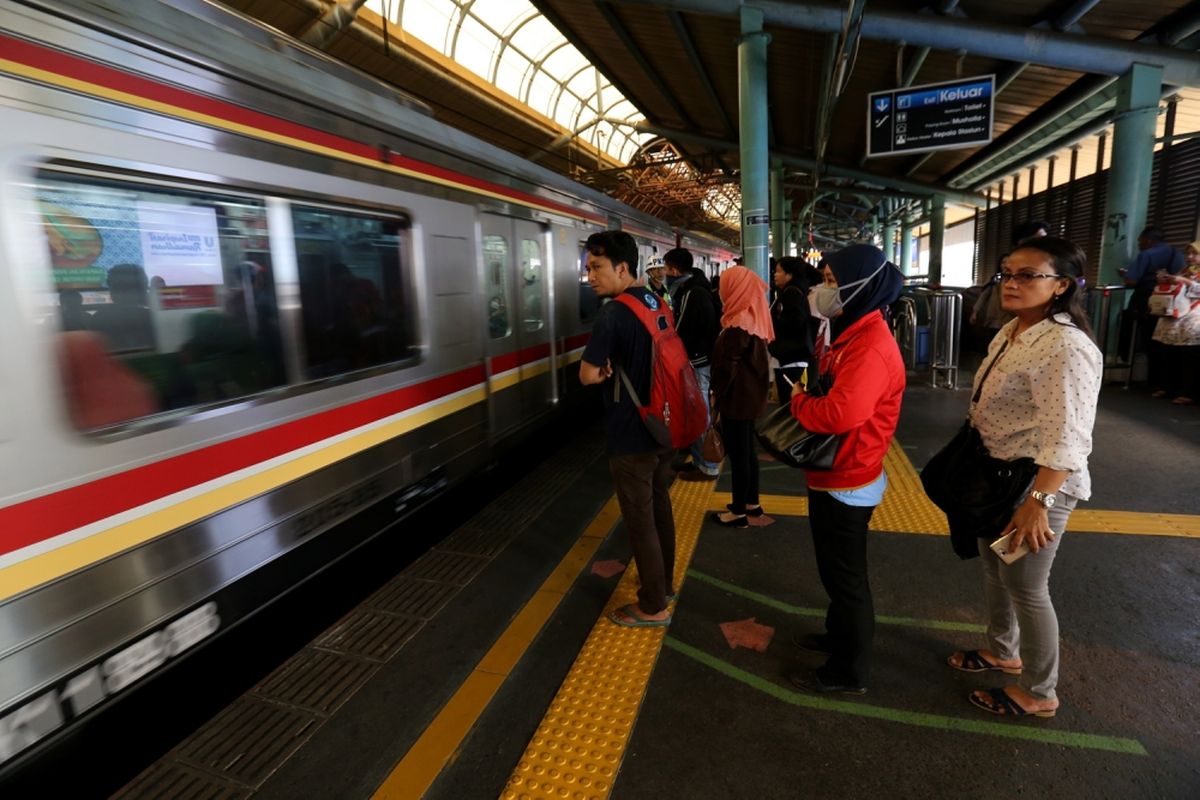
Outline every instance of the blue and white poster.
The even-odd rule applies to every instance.
[[[942,83],[917,86],[869,94],[868,123],[868,156],[924,152],[978,146],[991,142],[994,119],[994,74]]]
[[[137,204],[142,250],[142,264],[148,279],[162,278],[166,286],[214,285],[224,283],[219,244],[216,212],[212,207],[179,205],[140,201]]]

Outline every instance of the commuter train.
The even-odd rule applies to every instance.
[[[242,16],[205,2],[29,2],[0,6],[0,450],[0,775],[50,746],[62,732],[387,527],[441,489],[477,470],[581,392],[574,370],[599,303],[581,265],[581,243],[590,233],[617,225],[635,235],[646,260],[676,245],[676,232],[627,206],[436,122],[421,105]],[[720,242],[688,236],[684,240],[710,271],[733,258]],[[367,516],[371,526],[340,525]]]

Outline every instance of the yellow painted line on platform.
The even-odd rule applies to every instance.
[[[1075,532],[1093,532],[1195,538],[1200,538],[1200,516],[1194,515],[1168,514],[1105,510],[1079,509],[1073,511],[1068,521],[1067,530]]]
[[[443,769],[452,759],[463,741],[512,670],[558,606],[573,582],[587,565],[620,516],[615,496],[603,508],[583,532],[576,543],[513,620],[463,683],[375,792],[373,798],[393,800],[422,797]]]
[[[919,475],[901,446],[894,439],[883,462],[889,483],[884,499],[872,517],[869,529],[880,532],[948,536],[946,517],[926,496],[920,483]],[[1086,508],[1073,511],[1068,521],[1068,532],[1092,532],[1191,538],[1200,538],[1200,515],[1192,515],[1092,509]],[[760,495],[760,502],[768,515],[807,516],[807,498],[789,495]],[[724,510],[732,496],[723,493],[712,495],[708,510]],[[803,477],[797,470],[798,487],[802,485]]]
[[[625,628],[610,622],[608,613],[636,600],[638,581],[634,565],[625,572],[500,796],[505,799],[608,798],[627,746],[667,629],[663,628]],[[681,589],[695,548],[712,483],[676,481],[671,491],[676,527],[675,589]]]

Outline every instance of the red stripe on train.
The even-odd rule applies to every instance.
[[[480,383],[484,376],[481,368],[475,367],[335,408],[264,430],[0,509],[0,556],[178,492],[429,402]]]
[[[381,154],[376,146],[359,142],[213,98],[158,82],[21,39],[0,35],[0,51],[6,59],[34,68],[146,99],[327,148],[353,156],[377,161]],[[387,162],[405,169],[601,223],[607,221],[607,217],[411,158],[390,154]]]
[[[543,343],[520,350],[495,356],[490,359],[490,365],[493,376],[542,359],[548,358],[550,354],[550,347],[548,343]]]

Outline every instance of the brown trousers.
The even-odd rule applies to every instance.
[[[655,614],[667,606],[666,595],[674,593],[673,578],[675,555],[675,525],[668,491],[674,475],[670,465],[674,450],[608,457],[618,500],[630,541],[641,584],[638,593],[638,608],[644,614]]]

